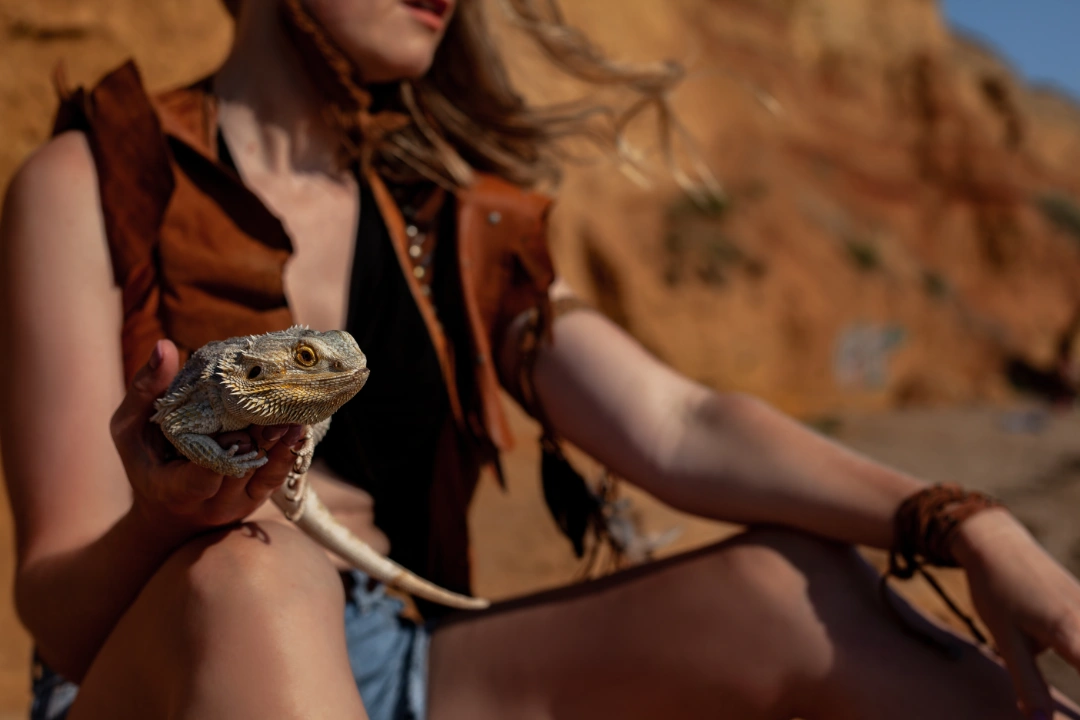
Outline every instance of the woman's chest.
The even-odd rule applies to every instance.
[[[356,181],[351,176],[338,182],[328,180],[284,183],[264,182],[252,184],[270,210],[280,218],[292,243],[293,251],[284,268],[283,277],[285,293],[296,322],[321,330],[345,328],[353,260],[357,241],[358,218],[361,211]]]

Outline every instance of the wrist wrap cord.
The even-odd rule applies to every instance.
[[[951,649],[925,632],[912,626],[891,601],[888,592],[888,577],[894,576],[902,580],[912,579],[916,573],[921,574],[957,617],[961,619],[979,643],[989,646],[989,642],[970,617],[960,609],[939,584],[925,569],[926,565],[941,567],[960,567],[952,553],[951,546],[961,523],[981,511],[1002,506],[1001,502],[982,493],[965,490],[955,484],[943,484],[929,487],[907,498],[896,511],[894,523],[894,542],[889,554],[888,571],[882,576],[879,588],[883,601],[906,630],[948,654],[952,654]]]

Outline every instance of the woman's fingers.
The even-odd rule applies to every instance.
[[[153,481],[144,483],[143,494],[164,509],[200,527],[224,525],[241,520],[255,510],[272,492],[283,484],[295,461],[293,450],[302,444],[307,428],[297,425],[274,425],[270,426],[251,426],[244,430],[221,433],[214,439],[225,450],[236,448],[235,452],[241,454],[257,450],[265,454],[268,463],[242,477],[223,476],[187,460],[172,462],[156,462],[150,456],[145,460],[147,472],[140,474],[146,477],[153,477]],[[125,419],[135,415],[140,405],[133,401],[118,415]],[[140,395],[148,395],[153,390],[147,390]],[[152,367],[145,377],[151,377]]]
[[[280,440],[286,444],[291,445],[304,436],[305,432],[305,426],[292,424],[282,424],[280,425],[254,426],[250,428],[253,438],[260,446],[265,448]]]
[[[1048,687],[1036,663],[1035,655],[1026,636],[1012,622],[1004,621],[995,629],[994,637],[1012,680],[1019,700],[1021,709],[1027,717],[1033,720],[1051,720],[1056,705],[1052,698]]]
[[[178,508],[188,506],[218,491],[222,479],[210,471],[190,466],[186,463],[165,463],[167,442],[158,427],[149,421],[154,411],[154,403],[168,388],[179,369],[179,355],[175,345],[170,340],[158,340],[146,364],[137,372],[120,405],[111,418],[110,427],[114,441],[136,495],[161,506]]]
[[[1049,644],[1059,656],[1080,672],[1080,614],[1069,611],[1064,619],[1058,621],[1052,638]]]
[[[110,427],[114,441],[126,463],[137,458],[149,463],[151,458],[141,458],[135,444],[140,441],[153,411],[154,401],[165,392],[178,371],[179,359],[175,345],[167,340],[158,340],[149,360],[136,374],[123,400],[111,418]]]
[[[294,450],[298,449],[303,442],[306,430],[303,426],[294,425],[287,427],[277,443],[269,451],[267,464],[257,470],[251,477],[246,486],[246,494],[252,499],[260,503],[265,500],[278,488],[282,485],[295,462]]]
[[[217,442],[223,449],[227,450],[234,446],[237,447],[236,454],[243,454],[258,449],[258,445],[247,431],[242,430],[219,434],[216,438]]]
[[[279,443],[268,454],[269,462],[257,470],[247,482],[244,490],[247,497],[259,503],[264,501],[285,482],[288,473],[293,465],[295,458],[288,446],[283,443]]]
[[[283,484],[294,460],[290,446],[303,437],[304,430],[303,426],[279,425],[275,426],[252,426],[246,432],[223,434],[217,438],[223,446],[247,442],[251,449],[258,449],[266,453],[267,463],[253,472],[239,478],[231,477],[222,477],[220,486],[212,496],[205,497],[202,503],[202,511],[211,524],[222,524],[241,519],[255,510],[272,492]]]

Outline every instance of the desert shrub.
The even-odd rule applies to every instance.
[[[1067,195],[1056,193],[1047,193],[1036,198],[1036,204],[1046,218],[1060,229],[1070,234],[1076,241],[1080,243],[1080,204]]]

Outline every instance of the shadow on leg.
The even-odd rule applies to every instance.
[[[448,621],[434,636],[431,659],[431,720],[480,720],[509,717],[537,720],[607,717],[632,718],[792,718],[839,720],[847,718],[941,718],[1020,719],[1006,672],[971,645],[937,628],[959,651],[953,660],[905,632],[880,604],[874,571],[850,548],[779,529],[757,529],[713,547],[581,585],[501,605],[486,613]]]

